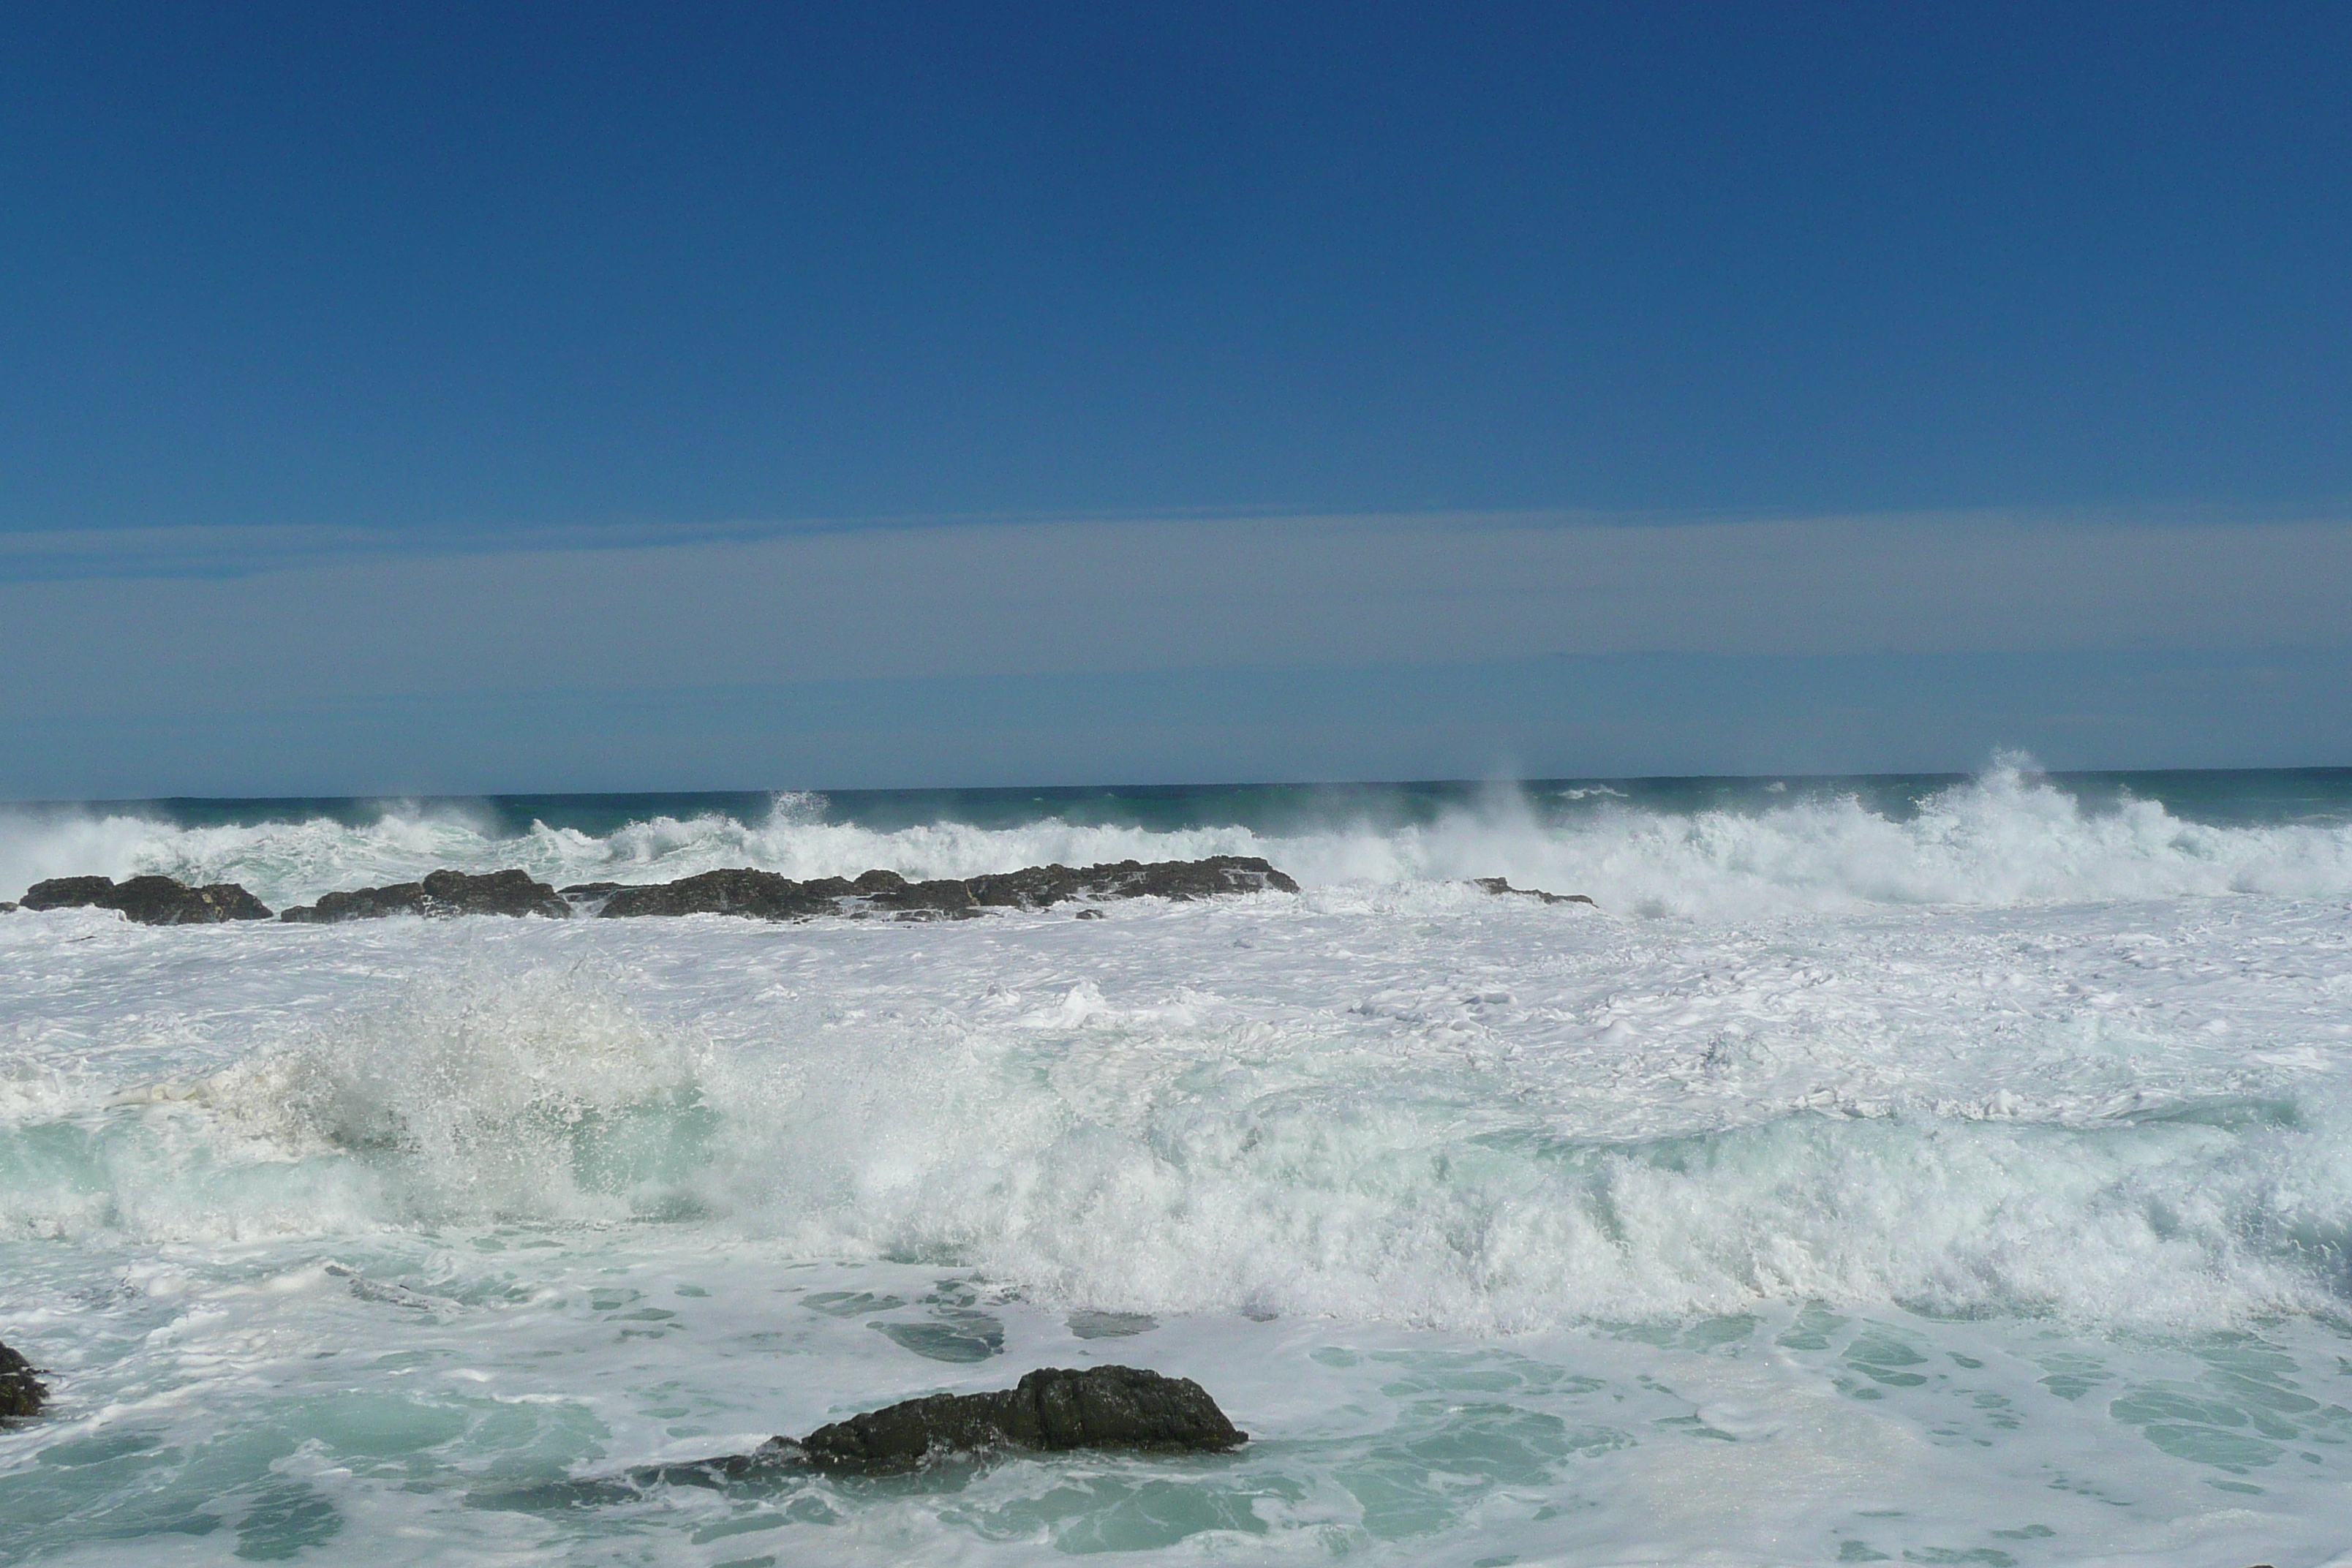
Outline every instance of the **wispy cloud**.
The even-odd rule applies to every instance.
[[[1577,696],[1622,679],[1606,661],[1637,655],[1718,663],[1643,665],[1637,715],[1661,736],[1655,755],[1704,761],[1750,701],[1683,688],[1743,660],[1843,660],[1846,671],[1944,668],[1919,660],[2030,658],[2038,672],[1989,742],[2022,740],[2066,710],[2065,661],[2096,658],[2119,692],[2137,659],[2158,712],[2165,658],[2352,648],[2343,607],[2352,578],[2352,524],[2338,519],[2169,521],[1977,515],[1605,521],[1530,514],[930,520],[891,526],[566,532],[435,545],[345,531],[257,530],[15,539],[10,559],[55,568],[0,582],[0,721],[26,749],[0,789],[24,795],[97,787],[33,754],[36,742],[70,753],[95,731],[268,736],[243,776],[263,789],[290,758],[320,786],[375,712],[405,714],[399,783],[450,778],[435,759],[492,756],[520,721],[481,715],[561,710],[586,756],[622,743],[592,716],[677,709],[725,731],[708,694],[731,691],[749,724],[798,726],[799,691],[897,693],[858,727],[901,775],[953,783],[974,740],[950,738],[916,692],[986,680],[1003,711],[964,715],[974,732],[1024,725],[1020,692],[1073,680],[1114,712],[1171,673],[1195,672],[1217,689],[1315,690],[1345,674],[1368,715],[1416,668],[1457,695],[1423,700],[1429,724],[1490,687],[1464,768],[1556,749]],[[2307,695],[2230,719],[2232,747],[2310,759]],[[1875,680],[1869,715],[1822,709],[1807,756],[1873,756],[1868,742],[1906,700]],[[1329,700],[1305,697],[1287,721],[1260,714],[1266,734],[1305,733]],[[1756,740],[1711,765],[1794,765]],[[2214,757],[2215,733],[2180,733],[2173,754]],[[137,756],[123,752],[105,775],[146,789]],[[1559,679],[1491,672],[1562,659]],[[1931,732],[1937,696],[1930,682],[1912,701]],[[1056,763],[1057,776],[1103,777],[1080,756]],[[797,755],[782,737],[742,754]],[[1367,757],[1385,726],[1367,716]],[[1392,766],[1427,769],[1431,748]]]

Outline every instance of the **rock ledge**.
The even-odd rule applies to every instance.
[[[409,913],[429,918],[446,918],[467,914],[535,915],[564,920],[572,914],[572,907],[550,886],[516,868],[475,876],[443,868],[428,874],[419,882],[324,894],[315,905],[288,909],[278,919],[292,923],[328,923]]]
[[[1199,860],[1144,864],[1131,860],[1074,868],[1056,864],[961,879],[908,880],[896,872],[873,868],[856,879],[826,878],[800,882],[774,872],[748,868],[715,870],[662,884],[613,888],[608,884],[583,884],[565,891],[583,897],[602,896],[601,919],[713,913],[781,921],[844,914],[852,918],[887,914],[900,920],[961,919],[995,908],[1034,910],[1080,899],[1114,900],[1155,896],[1182,901],[1271,889],[1296,894],[1295,880],[1257,857],[1217,856]]]
[[[229,882],[193,888],[163,875],[142,875],[118,884],[104,876],[58,878],[36,883],[25,895],[20,906],[30,910],[94,906],[117,910],[134,922],[154,925],[198,924],[270,918],[271,910],[240,885]]]

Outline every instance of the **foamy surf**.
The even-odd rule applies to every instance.
[[[445,863],[569,879],[626,860],[652,881],[712,864],[961,875],[1047,860],[1263,853],[1307,891],[908,927],[844,921],[466,920],[146,930],[89,910],[0,916],[0,1336],[49,1369],[54,1414],[0,1436],[0,1513],[48,1560],[109,1563],[346,1554],[390,1562],[1038,1562],[1099,1550],[1176,1562],[2326,1562],[2352,1484],[2352,939],[2336,825],[2208,821],[2001,769],[1887,810],[1857,795],[1793,789],[1692,810],[1489,791],[1405,822],[858,824],[803,799],[755,814],[524,832],[421,808],[272,824],[139,826],[116,868],[243,879],[280,898]],[[711,1491],[660,1469],[931,1389],[1003,1387],[1028,1367],[1092,1360],[1196,1377],[1255,1438],[1230,1459],[1019,1459],[886,1489],[813,1477]],[[1488,874],[1601,898],[1609,919],[1480,894],[1458,879]]]
[[[2210,823],[2127,793],[2095,806],[2021,758],[2003,758],[1976,779],[1887,799],[1758,780],[1723,804],[1664,809],[1619,786],[1461,790],[1423,820],[1382,821],[1378,797],[1328,801],[1303,787],[1289,810],[1173,828],[1035,815],[1013,826],[938,819],[883,829],[835,816],[824,795],[778,794],[758,813],[653,814],[597,832],[538,819],[504,832],[479,803],[389,804],[362,814],[187,826],[160,815],[62,808],[0,815],[0,891],[11,896],[47,876],[165,874],[192,884],[239,881],[275,907],[312,901],[324,891],[413,880],[443,867],[474,873],[516,867],[548,883],[663,881],[722,868],[752,867],[805,879],[887,868],[913,879],[963,878],[1038,865],[1259,855],[1315,888],[1389,888],[1502,874],[1521,884],[1584,891],[1621,912],[1733,917],[1901,904],[2003,905],[2260,892],[2320,898],[2352,894],[2352,787],[2315,821]]]

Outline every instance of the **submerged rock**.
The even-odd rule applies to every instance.
[[[0,1344],[0,1419],[28,1417],[39,1414],[47,1400],[47,1391],[24,1356],[5,1344]]]
[[[751,1458],[759,1463],[801,1463],[829,1471],[883,1473],[910,1469],[935,1456],[1009,1448],[1037,1451],[1106,1449],[1159,1452],[1224,1452],[1247,1441],[1197,1382],[1112,1364],[1085,1369],[1042,1369],[1029,1373],[1011,1390],[963,1395],[939,1394],[902,1403],[821,1427],[800,1442],[776,1437]]]
[[[1576,903],[1597,908],[1592,899],[1583,895],[1559,895],[1539,889],[1513,888],[1504,877],[1472,879],[1474,884],[1491,895],[1521,897],[1537,899],[1547,904]]]
[[[1039,909],[1078,899],[1111,900],[1151,896],[1184,900],[1270,889],[1296,893],[1297,882],[1259,858],[1221,856],[1201,860],[1143,864],[1132,860],[1074,868],[1056,864],[963,879],[909,880],[892,870],[869,869],[853,881],[834,877],[800,882],[773,872],[742,868],[707,872],[670,883],[612,889],[599,912],[602,918],[712,913],[793,921],[823,915],[892,913],[901,920],[969,918],[991,908]],[[586,884],[565,891],[583,896],[606,891],[603,884]]]
[[[466,914],[535,915],[564,920],[572,914],[572,907],[550,886],[516,868],[476,876],[445,868],[428,874],[422,881],[324,894],[314,905],[289,909],[278,918],[293,923],[331,923],[409,913],[429,918],[445,918]]]
[[[271,910],[239,885],[228,882],[193,888],[169,877],[152,874],[133,877],[119,884],[103,876],[51,879],[35,884],[24,896],[22,907],[32,910],[91,906],[117,910],[134,922],[156,925],[208,923],[270,918]]]

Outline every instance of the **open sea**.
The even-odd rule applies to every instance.
[[[239,881],[275,908],[446,867],[572,881],[661,881],[715,868],[956,877],[1052,862],[1264,855],[1304,891],[941,921],[464,919],[147,929],[93,910],[0,914],[0,1338],[47,1370],[52,1412],[0,1432],[0,1561],[68,1564],[1038,1564],[1094,1553],[1133,1563],[2271,1565],[2352,1564],[2352,770],[2043,776],[2012,758],[1969,777],[142,803],[0,806],[0,900],[67,873]],[[921,1393],[1005,1387],[1032,1367],[1120,1362],[1198,1379],[1253,1439],[1229,1457],[1009,1457],[880,1480],[780,1473],[719,1487],[665,1469]],[[1599,908],[1487,896],[1464,879],[1501,875]]]

